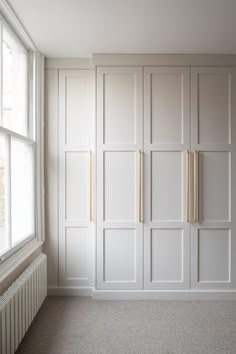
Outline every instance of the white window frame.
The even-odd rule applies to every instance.
[[[44,93],[43,89],[44,85],[44,56],[39,52],[28,34],[9,5],[5,0],[0,0],[0,20],[9,31],[14,34],[28,51],[28,85],[30,89],[28,89],[28,114],[33,115],[34,127],[31,124],[28,126],[30,137],[21,138],[22,136],[7,129],[2,127],[0,129],[5,134],[15,137],[20,137],[21,140],[25,139],[26,142],[34,145],[34,188],[35,222],[35,234],[30,236],[8,251],[0,257],[0,283],[19,265],[34,252],[41,247],[45,239],[44,230],[44,180],[43,167],[44,163],[43,158],[43,99]],[[33,120],[28,119],[28,124]]]

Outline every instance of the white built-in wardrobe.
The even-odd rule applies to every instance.
[[[236,69],[232,63],[232,57],[195,57],[167,56],[166,66],[164,59],[152,56],[150,63],[146,57],[142,66],[142,56],[128,58],[97,55],[94,60],[95,68],[86,69],[56,69],[58,105],[58,235],[58,283],[53,286],[65,289],[90,289],[96,295],[129,293],[160,294],[164,297],[171,293],[199,297],[207,293],[209,298],[215,294],[229,294],[232,298],[236,289]],[[52,88],[49,74],[48,70],[48,89]],[[52,110],[49,104],[48,118]]]

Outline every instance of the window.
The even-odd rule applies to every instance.
[[[35,227],[35,204],[36,200],[35,161],[36,142],[34,134],[34,116],[30,99],[32,97],[33,85],[29,77],[29,52],[9,26],[1,21],[1,40],[0,47],[1,71],[0,100],[1,104],[0,117],[0,256],[9,254],[20,246],[26,243],[35,237],[36,232]]]
[[[3,27],[2,34],[2,68],[3,66],[2,74],[3,78],[2,83],[2,124],[3,126],[20,134],[28,136],[27,127],[27,53],[26,49]]]

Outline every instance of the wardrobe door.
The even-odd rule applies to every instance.
[[[190,226],[188,218],[189,208],[189,187],[188,183],[189,165],[189,156],[186,152],[190,149],[190,138],[189,95],[190,89],[189,68],[179,67],[155,67],[145,68],[144,75],[144,169],[145,173],[144,178],[145,182],[144,187],[145,202],[144,207],[144,280],[146,289],[189,289],[190,275],[189,259],[190,247]]]
[[[191,243],[192,253],[191,257],[192,263],[191,283],[193,289],[227,289],[236,288],[236,183],[236,69],[218,67],[208,68],[193,68],[191,75],[192,84],[191,91],[191,131],[192,149],[196,151],[194,155],[194,181],[193,185],[194,205],[194,212]]]
[[[142,288],[143,250],[143,227],[140,219],[141,185],[140,151],[143,147],[143,109],[142,105],[143,97],[143,89],[142,68],[122,67],[103,67],[97,69],[97,193],[97,289],[137,289]]]
[[[90,70],[61,70],[59,73],[59,285],[63,286],[80,287],[93,285],[93,267],[94,249],[93,196],[94,189],[92,184],[94,156],[94,71]]]

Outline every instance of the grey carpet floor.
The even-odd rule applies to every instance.
[[[39,312],[16,353],[33,354],[43,353],[48,354],[98,354],[148,353],[167,354],[226,354],[236,353],[236,302],[232,301],[94,301],[88,298],[68,297],[48,297]]]

